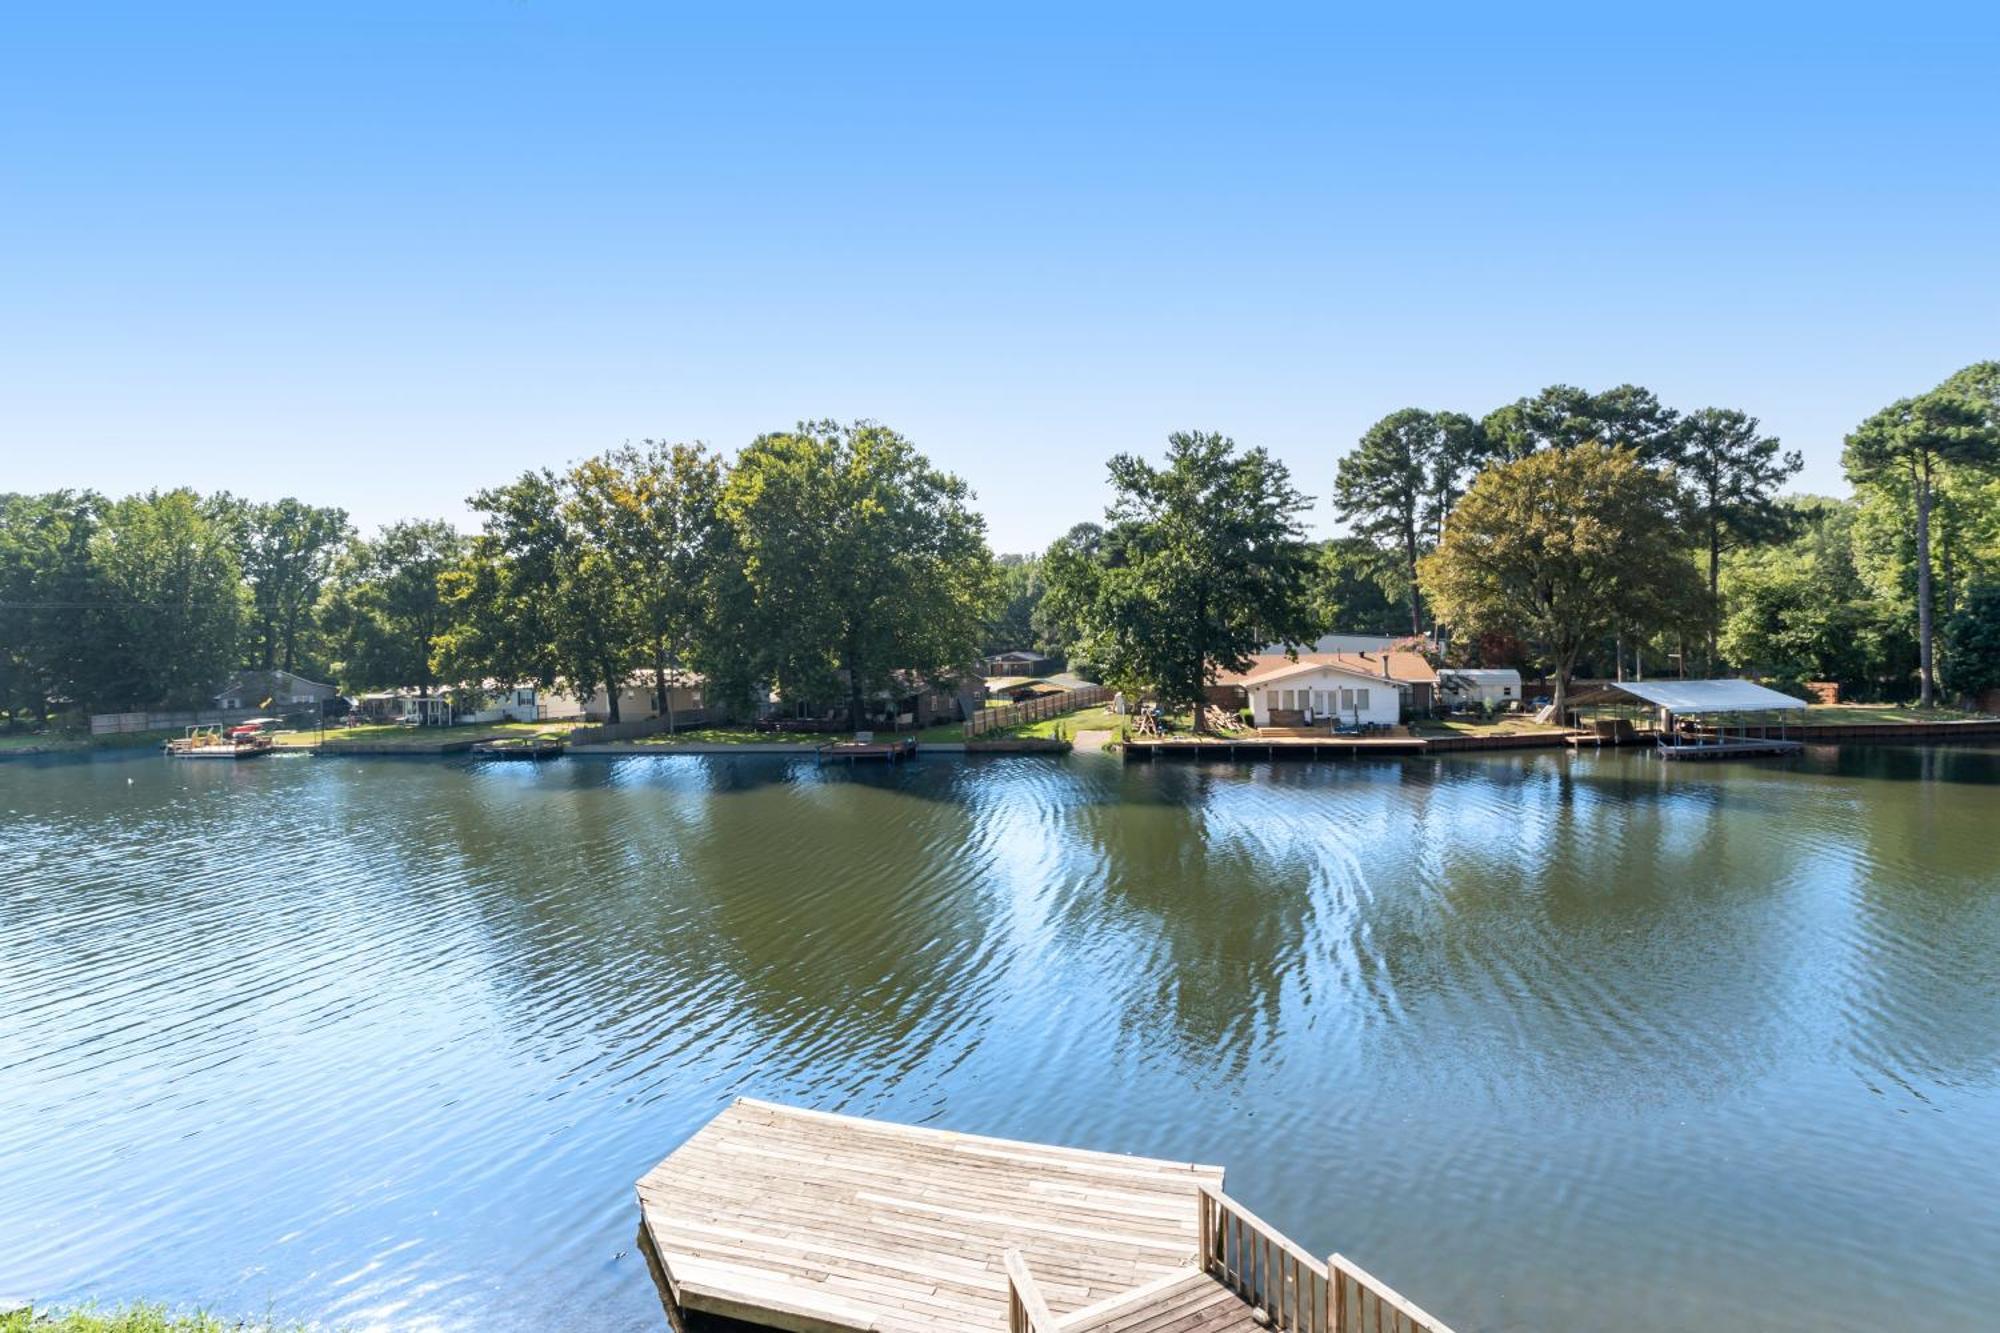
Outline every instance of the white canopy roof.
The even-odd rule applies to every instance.
[[[1588,693],[1621,693],[1678,714],[1757,712],[1780,710],[1804,710],[1808,705],[1803,701],[1747,680],[1719,679],[1715,680],[1670,680],[1606,683]]]

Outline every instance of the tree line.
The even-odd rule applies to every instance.
[[[1979,363],[1860,422],[1846,438],[1842,460],[1855,493],[1850,500],[1782,494],[1803,461],[1740,409],[1709,407],[1682,413],[1635,384],[1595,392],[1559,384],[1480,416],[1407,407],[1378,420],[1336,464],[1331,497],[1349,535],[1311,545],[1297,520],[1309,503],[1281,463],[1215,435],[1175,435],[1164,471],[1122,456],[1109,467],[1117,497],[1103,524],[1080,524],[1037,559],[1008,571],[1020,621],[1051,646],[1174,707],[1196,709],[1219,670],[1243,670],[1261,646],[1304,643],[1323,630],[1431,636],[1455,664],[1517,665],[1549,672],[1558,709],[1578,672],[1700,675],[1747,671],[1803,696],[1806,681],[1837,682],[1850,697],[1934,700],[1939,686],[1972,697],[2000,683],[2000,363]]]
[[[757,437],[732,460],[703,445],[649,441],[523,475],[470,497],[479,530],[414,519],[359,535],[339,508],[173,490],[111,499],[86,491],[0,496],[0,706],[13,726],[58,712],[200,705],[239,666],[292,670],[355,690],[537,684],[618,698],[624,681],[642,675],[665,712],[675,682],[699,674],[716,700],[748,700],[764,691],[861,715],[875,693],[957,674],[979,653],[1033,645],[1172,708],[1195,708],[1220,670],[1242,669],[1265,644],[1305,644],[1325,631],[1438,634],[1454,661],[1544,668],[1561,686],[1578,671],[1759,675],[1788,686],[1828,679],[1863,697],[1977,693],[2000,682],[2000,363],[1980,363],[1859,423],[1844,444],[1852,499],[1782,495],[1801,459],[1734,408],[1678,412],[1631,384],[1596,393],[1558,385],[1481,416],[1406,407],[1377,421],[1333,467],[1331,495],[1347,534],[1310,543],[1301,523],[1310,502],[1277,459],[1212,432],[1175,433],[1159,462],[1123,453],[1108,463],[1114,499],[1100,522],[1080,523],[1040,554],[993,556],[969,489],[885,425],[820,421]]]
[[[609,451],[560,470],[535,470],[470,498],[480,529],[467,535],[440,519],[395,522],[363,537],[341,510],[288,499],[265,505],[183,489],[110,499],[85,491],[0,496],[0,704],[13,726],[38,722],[53,712],[204,706],[232,669],[261,666],[334,680],[350,691],[404,687],[425,691],[532,683],[607,696],[614,721],[625,681],[643,673],[664,710],[673,685],[699,673],[718,698],[743,700],[765,687],[794,702],[844,703],[857,718],[875,692],[958,672],[978,652],[999,598],[997,568],[964,482],[934,467],[904,436],[875,423],[816,422],[758,437],[732,461],[701,445],[650,441]]]

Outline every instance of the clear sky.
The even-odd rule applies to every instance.
[[[1102,507],[1104,458],[1197,426],[1270,447],[1318,499],[1322,532],[1334,462],[1372,420],[1405,404],[1481,412],[1552,382],[1649,385],[1675,407],[1740,406],[1807,455],[1806,488],[1838,491],[1840,435],[1868,411],[2000,350],[2000,25],[1994,6],[1668,6],[1447,6],[1173,7],[616,5],[586,1],[108,5],[0,3],[0,489],[194,487],[341,503],[362,523],[464,511],[472,489],[636,438],[700,438],[727,449],[804,417],[876,417],[974,485],[998,550],[1034,548]]]

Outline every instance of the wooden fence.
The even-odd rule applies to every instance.
[[[575,728],[567,735],[570,744],[597,744],[632,740],[673,731],[677,732],[706,725],[705,709],[682,709],[675,712],[671,725],[665,716]]]
[[[172,730],[197,725],[230,725],[256,716],[287,715],[307,710],[305,706],[292,705],[271,710],[233,709],[171,710],[97,714],[90,715],[91,734],[95,735],[122,734],[160,730]],[[316,714],[319,706],[315,703],[308,708]]]
[[[979,708],[964,723],[964,735],[968,740],[987,733],[1031,722],[1052,718],[1103,702],[1112,696],[1113,691],[1103,686],[1088,686],[1013,704]]]
[[[1270,1327],[1280,1333],[1451,1333],[1446,1326],[1338,1254],[1323,1263],[1221,1192],[1203,1184],[1199,1196],[1200,1267],[1268,1317]]]

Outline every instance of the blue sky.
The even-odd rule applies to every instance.
[[[1740,406],[1807,455],[1806,487],[1838,491],[1840,435],[1873,408],[2000,350],[2000,19],[1992,8],[1638,6],[1289,9],[1033,6],[685,7],[515,0],[463,4],[0,5],[0,488],[196,486],[341,503],[362,523],[463,510],[472,489],[635,438],[700,438],[727,449],[804,417],[871,417],[893,424],[974,485],[999,550],[1036,548],[1103,504],[1102,460],[1186,426],[1222,430],[1286,459],[1327,532],[1334,461],[1373,419],[1407,404],[1482,412],[1549,383],[1645,383],[1676,407]]]

